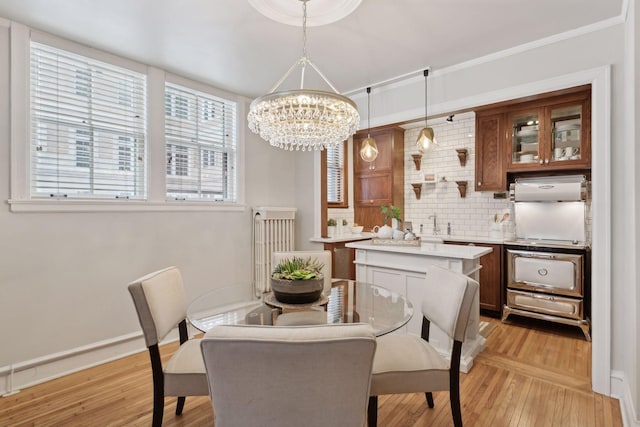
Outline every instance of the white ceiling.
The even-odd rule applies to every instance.
[[[266,93],[302,53],[302,28],[276,22],[260,14],[245,0],[0,0],[0,16],[45,31],[205,82],[226,90],[253,98]],[[622,12],[623,0],[363,0],[359,7],[344,19],[327,25],[308,28],[308,51],[311,58],[340,92],[348,92],[429,67],[434,71],[491,53],[619,16]],[[284,82],[283,90],[299,86],[298,77]],[[307,79],[306,87],[320,88],[320,79]],[[313,0],[308,3],[309,14],[313,15]]]

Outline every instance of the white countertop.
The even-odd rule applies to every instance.
[[[476,259],[493,251],[492,248],[477,246],[471,246],[457,245],[438,243],[424,243],[420,246],[397,246],[373,245],[370,240],[348,243],[344,246],[351,248],[386,252],[390,252],[439,257],[463,259]]]
[[[328,243],[332,243],[347,242],[363,240],[370,239],[374,237],[374,233],[367,232],[363,232],[359,234],[345,234],[339,235],[332,237],[322,238],[324,237],[313,237],[309,239],[311,242]]]

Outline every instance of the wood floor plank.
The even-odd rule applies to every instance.
[[[620,427],[622,423],[619,401],[591,392],[591,344],[585,340],[577,328],[554,326],[539,322],[515,321],[503,323],[496,319],[481,317],[497,326],[487,338],[487,349],[476,358],[470,373],[461,375],[461,401],[463,421],[466,427],[545,427],[550,426],[573,427]],[[152,417],[152,382],[148,351],[137,354],[28,388],[15,395],[0,398],[0,427],[50,426],[150,426]],[[379,427],[420,427],[425,426],[448,427],[453,425],[448,392],[436,392],[434,396],[435,405],[433,409],[427,407],[423,393],[383,396],[379,400]],[[164,426],[183,427],[213,425],[213,412],[209,398],[205,396],[189,396],[181,416],[175,416],[176,398],[165,399]],[[176,343],[162,347],[162,356],[165,361],[176,348]]]

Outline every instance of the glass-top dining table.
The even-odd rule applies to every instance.
[[[376,336],[381,336],[403,327],[413,316],[413,307],[403,295],[380,286],[358,281],[334,279],[330,293],[326,292],[317,302],[309,304],[284,304],[277,301],[270,292],[259,299],[244,299],[231,297],[234,288],[224,288],[213,290],[193,300],[187,307],[187,318],[192,325],[204,333],[217,325],[226,324],[293,325],[331,323],[366,323],[370,324]]]

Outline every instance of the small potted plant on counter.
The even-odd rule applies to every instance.
[[[392,205],[391,206],[381,205],[381,212],[385,215],[384,220],[385,225],[391,218],[391,226],[393,230],[400,230],[400,226],[402,222],[401,216],[401,212],[400,208]]]
[[[328,237],[335,237],[336,233],[336,230],[337,222],[335,219],[331,218],[327,220],[327,233]]]
[[[274,267],[271,278],[271,285],[275,298],[282,303],[295,304],[301,304],[310,303],[318,300],[322,293],[324,286],[324,277],[320,270],[325,266],[316,259],[296,257],[283,260]]]

